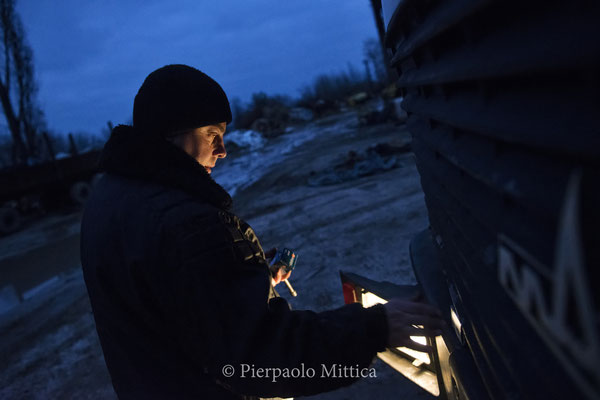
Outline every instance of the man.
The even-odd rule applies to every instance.
[[[417,332],[412,324],[422,324],[439,329],[437,311],[427,305],[397,301],[365,309],[359,303],[328,312],[294,311],[273,289],[274,284],[290,276],[277,271],[272,277],[263,250],[251,227],[230,212],[232,198],[209,176],[218,161],[226,156],[223,135],[232,118],[227,97],[219,85],[202,72],[184,65],[169,65],[155,71],[146,78],[134,100],[133,126],[116,126],[103,151],[100,165],[106,173],[96,186],[84,212],[81,241],[82,264],[98,332],[115,391],[121,399],[232,399],[313,394],[350,384],[355,377],[321,377],[321,366],[368,367],[377,352],[388,346],[420,347],[408,338]],[[242,368],[315,369],[317,376],[278,379],[243,376]]]

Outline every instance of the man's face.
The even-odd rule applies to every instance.
[[[223,122],[215,125],[211,125],[200,127],[181,135],[177,136],[173,139],[173,143],[181,148],[203,166],[209,174],[216,163],[217,159],[226,157],[226,152],[223,138],[226,128],[226,123]]]

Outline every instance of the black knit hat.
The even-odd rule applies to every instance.
[[[230,107],[227,97],[220,85],[206,74],[192,67],[178,64],[180,65],[168,65],[158,69],[148,75],[139,90],[134,100],[133,117],[133,125],[137,131],[153,135],[164,136],[169,133],[223,122],[230,123],[232,119]]]

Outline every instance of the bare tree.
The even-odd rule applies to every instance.
[[[35,99],[37,88],[34,77],[33,64],[33,53],[25,39],[25,33],[22,22],[15,10],[15,0],[0,0],[0,30],[3,61],[0,65],[4,69],[0,75],[0,101],[13,141],[13,150],[12,155],[13,163],[26,163],[28,158],[39,156],[38,136],[36,131],[44,126],[44,119],[42,111],[36,104]]]

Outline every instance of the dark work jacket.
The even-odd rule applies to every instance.
[[[81,236],[81,253],[84,275],[106,363],[116,392],[121,399],[233,399],[261,397],[309,395],[351,384],[354,378],[321,378],[322,366],[368,367],[376,353],[384,349],[387,338],[387,323],[382,305],[366,309],[357,303],[326,312],[292,311],[285,300],[274,296],[267,264],[260,243],[249,226],[230,212],[231,198],[191,156],[164,140],[143,139],[131,126],[117,126],[102,153],[101,167],[107,174],[97,183],[85,208]],[[316,377],[277,379],[240,376],[245,365],[261,368],[315,368]],[[235,367],[235,375],[226,378],[222,371],[225,364]]]

